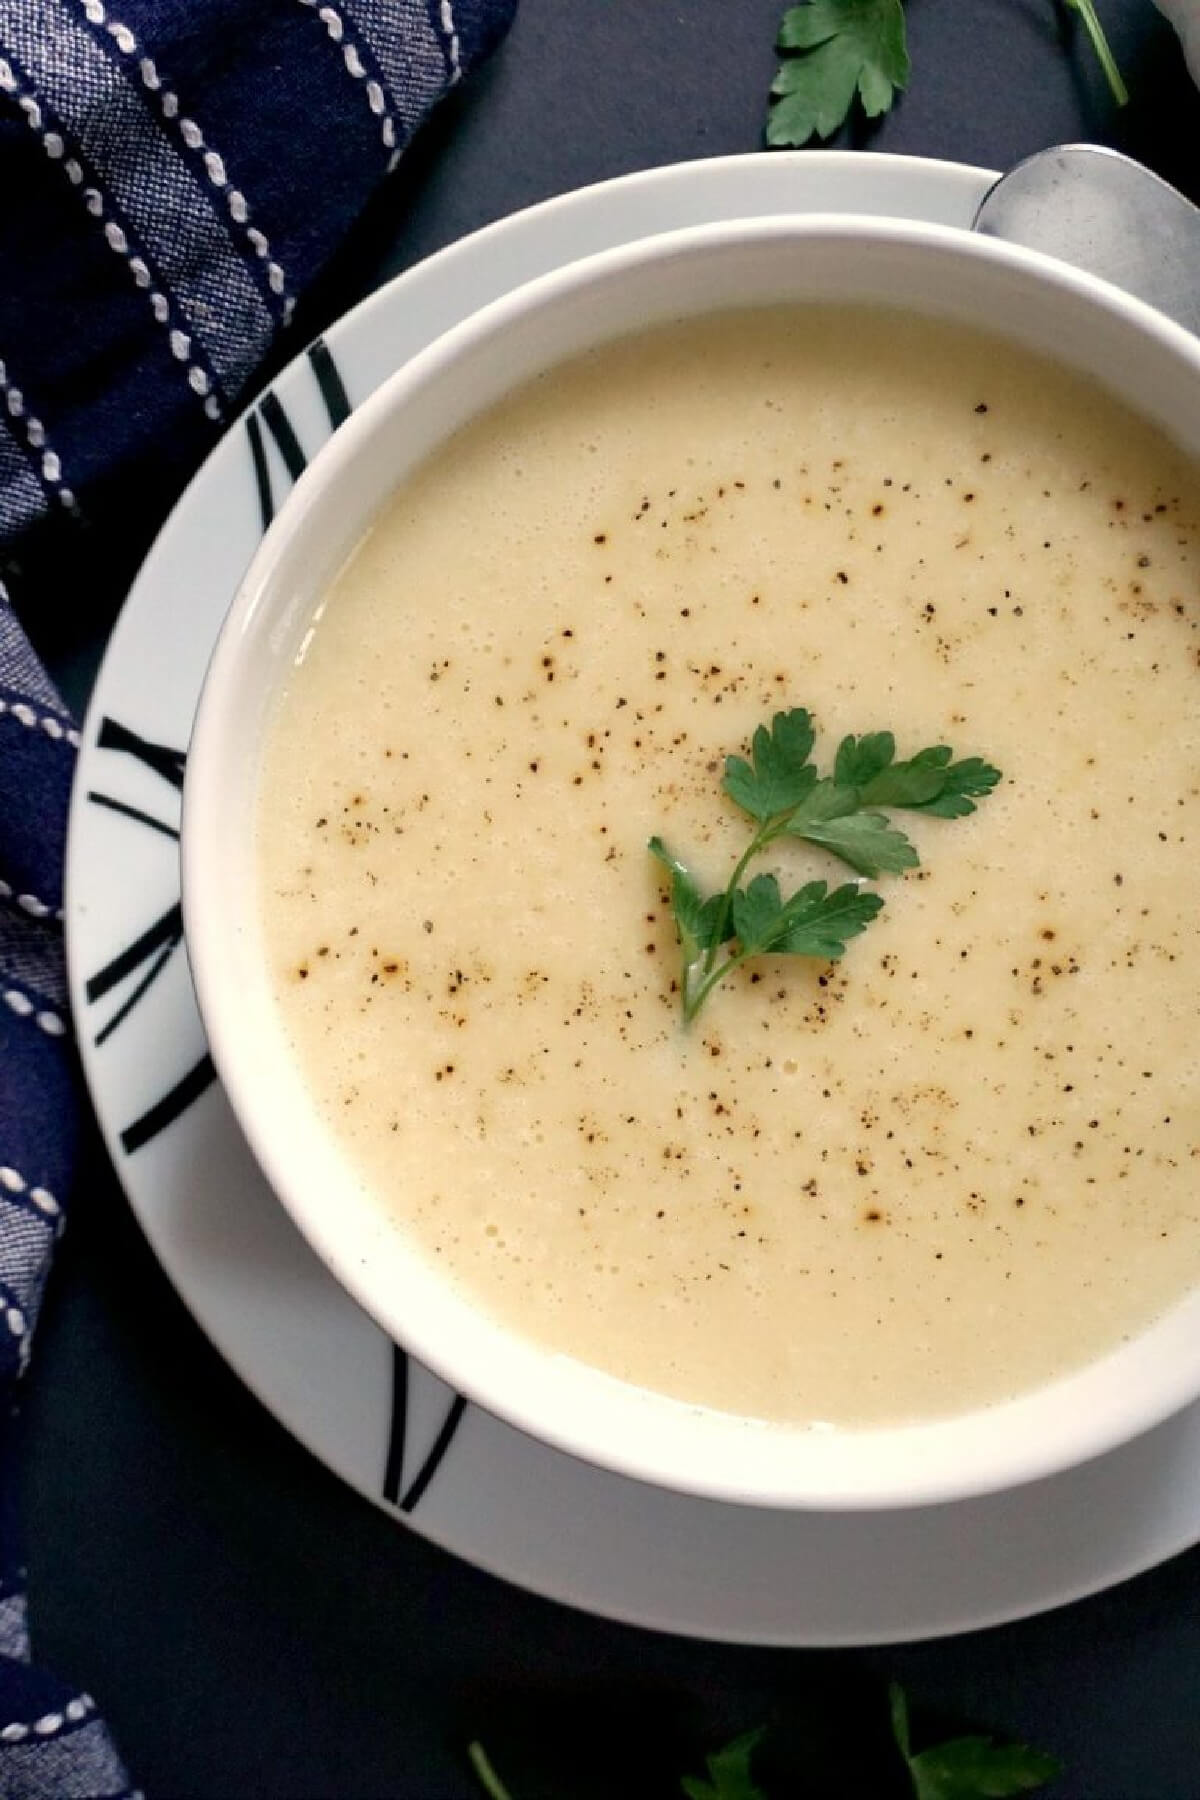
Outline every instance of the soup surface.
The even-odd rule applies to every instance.
[[[1200,817],[1200,508],[1196,469],[1121,407],[1064,372],[976,334],[878,312],[811,308],[725,315],[618,344],[541,378],[458,436],[403,486],[336,583],[285,694],[267,746],[260,796],[263,919],[284,1023],[317,1104],[378,1202],[453,1281],[521,1332],[623,1378],[697,1402],[772,1419],[859,1423],[931,1417],[1013,1395],[1098,1355],[1147,1323],[1200,1279],[1200,955],[1195,924]],[[939,742],[998,764],[1004,780],[969,819],[897,814],[923,866],[879,881],[884,910],[836,965],[780,956],[745,965],[683,1028],[674,917],[646,840],[659,832],[709,888],[722,887],[747,840],[747,820],[720,791],[722,765],[779,709],[811,708],[826,769],[843,734],[891,729],[902,757]],[[771,863],[786,885],[849,874],[823,851],[793,842]]]

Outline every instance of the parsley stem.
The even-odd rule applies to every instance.
[[[1129,95],[1095,8],[1094,0],[1065,0],[1065,4],[1079,15],[1089,36],[1096,56],[1107,79],[1114,98],[1119,107],[1128,103]]]
[[[767,845],[783,833],[787,823],[796,809],[792,808],[778,814],[762,823],[736,865],[723,894],[718,926],[702,963],[702,975],[698,985],[692,985],[692,969],[684,969],[682,988],[683,1010],[685,1025],[693,1020],[707,996],[720,980],[745,958],[743,952],[732,954],[718,967],[715,962],[720,949],[728,941],[734,894],[749,863]]]
[[[718,951],[727,939],[733,904],[733,896],[750,861],[767,845],[781,834],[795,809],[791,808],[765,821],[756,832],[737,864],[724,891],[718,929],[708,950],[703,966],[706,978],[713,969]],[[727,963],[722,965],[721,974],[731,965]],[[704,989],[705,993],[714,984],[710,983]]]
[[[706,962],[704,975],[697,986],[693,987],[685,980],[683,1003],[685,1025],[691,1023],[711,991],[734,968],[746,959],[746,952],[739,951],[730,955],[718,966],[710,970]]]
[[[476,1740],[468,1745],[467,1754],[473,1770],[486,1794],[493,1800],[512,1800],[509,1792],[496,1774],[482,1745]]]

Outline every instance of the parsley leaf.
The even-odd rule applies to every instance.
[[[884,731],[860,738],[847,737],[839,747],[835,763],[834,781],[855,787],[861,806],[898,806],[947,818],[964,816],[975,810],[972,797],[984,796],[999,781],[1001,772],[977,757],[954,763],[949,745],[930,746],[909,760],[896,762],[893,734]]]
[[[732,895],[732,924],[744,958],[769,952],[805,955],[836,961],[843,954],[848,938],[860,934],[884,904],[878,895],[862,892],[851,882],[830,893],[824,880],[806,884],[784,904],[777,879],[771,874],[757,875],[745,889],[737,888]]]
[[[721,1750],[706,1758],[707,1780],[695,1777],[684,1777],[681,1782],[681,1789],[687,1800],[766,1800],[766,1794],[753,1779],[750,1772],[751,1757],[764,1733],[759,1729],[743,1734]]]
[[[735,932],[745,957],[760,954],[772,948],[786,929],[783,922],[784,909],[778,880],[772,875],[760,874],[753,879],[746,888],[736,888],[732,895],[732,919]]]
[[[925,813],[944,818],[961,817],[975,811],[974,799],[986,795],[1000,779],[1000,772],[978,758],[969,758],[957,763],[948,763],[944,771],[944,783],[941,792],[927,801],[909,804]]]
[[[828,893],[824,881],[809,884],[791,898],[783,909],[784,930],[772,945],[773,950],[832,961],[840,958],[849,939],[860,934],[877,915],[884,903],[880,895],[863,891],[854,883],[847,883]]]
[[[913,806],[935,797],[944,785],[943,769],[953,754],[947,746],[932,746],[905,762],[895,762],[895,739],[891,732],[878,732],[858,738],[848,737],[842,740],[836,755],[834,775],[837,782],[855,787],[863,804]]]
[[[910,71],[903,0],[802,0],[784,13],[776,41],[782,58],[771,88],[771,103],[765,135],[769,147],[801,147],[815,136],[827,140],[846,122],[857,96],[867,118],[876,118],[892,109],[896,92],[906,88]],[[1128,91],[1092,0],[1063,0],[1063,4],[1080,18],[1118,108],[1128,103]]]
[[[885,872],[898,873],[918,865],[919,857],[909,840],[879,812],[859,810],[861,803],[857,789],[840,785],[836,780],[819,781],[787,821],[786,833],[829,850],[862,875],[872,879]]]
[[[727,910],[720,894],[704,898],[689,871],[667,848],[660,837],[655,836],[648,841],[651,852],[672,872],[671,898],[681,949],[686,964],[692,964],[701,953],[720,946],[723,941]],[[715,935],[721,929],[722,936]]]
[[[1036,1790],[1060,1771],[1055,1758],[1021,1744],[998,1745],[988,1736],[967,1736],[951,1739],[915,1754],[911,1748],[906,1695],[898,1683],[892,1683],[889,1695],[894,1737],[911,1778],[915,1800],[1003,1800]]]
[[[857,96],[867,117],[876,117],[890,110],[896,90],[906,87],[910,67],[906,44],[905,17],[901,0],[805,0],[783,14],[776,47],[785,54],[771,88],[774,102],[767,122],[766,141],[773,146],[802,146],[814,136],[827,140],[844,123]]]
[[[844,738],[837,751],[833,777],[821,777],[811,757],[816,737],[810,712],[794,707],[754,731],[749,758],[727,756],[721,788],[757,825],[724,890],[705,897],[686,865],[655,834],[647,847],[671,874],[670,896],[681,952],[680,988],[685,1023],[690,1022],[717,983],[748,958],[769,953],[839,959],[849,939],[864,930],[882,907],[882,900],[849,882],[831,893],[823,880],[807,883],[785,902],[775,875],[758,874],[743,887],[742,879],[752,859],[780,838],[799,839],[826,850],[867,879],[916,867],[920,859],[911,841],[877,808],[888,804],[949,818],[967,815],[1000,778],[1000,772],[977,757],[954,763],[949,746],[930,746],[906,761],[896,761],[894,736],[888,731]]]
[[[762,822],[794,807],[817,780],[817,773],[809,759],[816,738],[807,709],[799,708],[775,715],[769,729],[761,726],[756,730],[751,745],[752,764],[735,755],[726,758],[723,788],[740,808]]]
[[[1033,1791],[1059,1772],[1056,1759],[1021,1744],[997,1745],[990,1737],[970,1736],[946,1741],[915,1756],[909,1764],[917,1800],[999,1800]]]

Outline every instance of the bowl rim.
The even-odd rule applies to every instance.
[[[216,1067],[239,1124],[267,1181],[313,1249],[351,1296],[391,1336],[473,1401],[544,1442],[625,1475],[710,1499],[776,1507],[838,1509],[906,1508],[996,1491],[1057,1473],[1141,1434],[1200,1395],[1200,1293],[1127,1345],[1027,1395],[943,1420],[841,1430],[763,1425],[636,1391],[541,1348],[478,1362],[443,1321],[465,1323],[455,1306],[440,1294],[441,1331],[383,1291],[329,1207],[293,1151],[294,1119],[272,1118],[258,1090],[262,1056],[239,1028],[243,997],[225,976],[239,909],[229,907],[224,836],[232,771],[226,749],[246,680],[246,643],[273,621],[277,635],[294,625],[295,604],[280,596],[292,564],[330,496],[340,493],[389,421],[420,392],[433,392],[463,358],[502,339],[514,323],[566,304],[582,289],[728,246],[809,243],[898,246],[1007,270],[1092,308],[1189,365],[1200,383],[1200,341],[1149,306],[1100,280],[1040,253],[947,226],[834,213],[724,221],[668,231],[581,259],[526,283],[480,308],[399,367],[312,458],[270,525],[235,595],[213,651],[196,715],[184,786],[181,850],[185,940],[199,1007]],[[1131,1350],[1163,1332],[1174,1357],[1150,1400],[1126,1380]],[[528,1390],[500,1391],[488,1375],[531,1372],[530,1353],[549,1380],[552,1405],[529,1403]],[[711,1458],[680,1460],[676,1436],[660,1430],[664,1408],[697,1429],[682,1429],[683,1441],[707,1440]],[[1051,1392],[1061,1395],[1058,1433],[1022,1431]],[[979,1427],[969,1453],[948,1464],[943,1447],[973,1420]],[[593,1423],[629,1417],[640,1427],[627,1438],[598,1433]],[[822,1470],[798,1480],[791,1462],[810,1463],[814,1450]],[[1003,1457],[995,1453],[996,1426],[1007,1427],[1011,1441]],[[895,1465],[886,1477],[878,1471],[886,1449]],[[864,1454],[838,1457],[853,1437]],[[494,1321],[487,1329],[510,1341],[516,1336]]]

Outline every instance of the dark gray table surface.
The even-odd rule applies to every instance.
[[[1194,1552],[1095,1599],[1019,1624],[944,1642],[836,1653],[710,1646],[606,1623],[520,1592],[434,1549],[351,1493],[296,1445],[229,1373],[176,1297],[141,1238],[97,1141],[87,1154],[41,1324],[27,1405],[26,1485],[32,1618],[37,1656],[96,1695],[150,1800],[297,1800],[478,1794],[463,1752],[472,1735],[485,1737],[519,1798],[672,1795],[703,1749],[752,1724],[770,1723],[797,1796],[882,1796],[903,1791],[889,1771],[881,1695],[891,1675],[908,1684],[921,1731],[978,1724],[1040,1744],[1063,1758],[1060,1800],[1184,1800],[1200,1794],[1200,1558]],[[779,0],[524,0],[512,35],[492,66],[443,109],[348,239],[343,257],[303,310],[313,330],[365,291],[467,231],[551,194],[640,167],[760,148]],[[1147,0],[1100,0],[1135,99],[1117,115],[1072,17],[1048,0],[910,0],[911,88],[891,118],[842,142],[1001,167],[1048,143],[1088,138],[1125,147],[1200,199],[1200,107],[1170,31]],[[44,646],[72,698],[81,703],[102,646],[96,632]],[[115,607],[152,521],[90,572]]]

